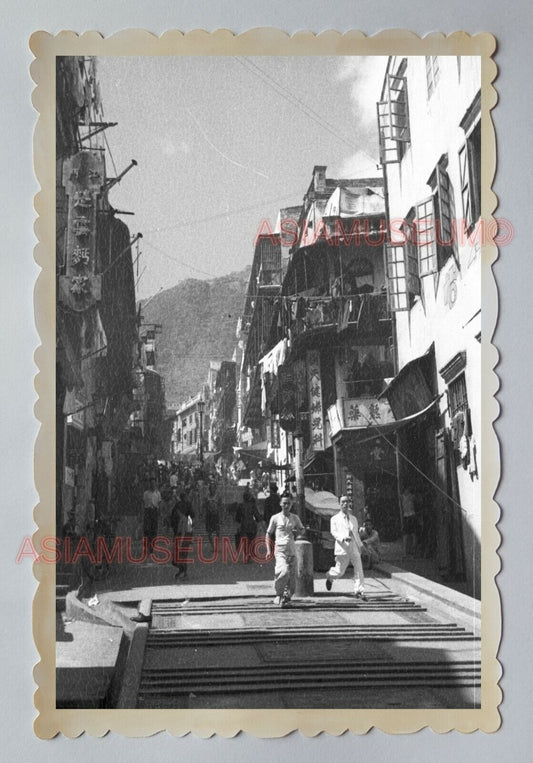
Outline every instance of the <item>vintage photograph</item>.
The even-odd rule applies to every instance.
[[[450,711],[482,711],[484,682],[482,601],[485,607],[484,513],[493,499],[482,468],[485,437],[494,437],[484,408],[483,266],[496,232],[485,195],[490,189],[489,111],[482,79],[488,56],[435,45],[432,53],[304,54],[163,54],[57,53],[53,56],[55,169],[55,433],[47,455],[55,460],[55,530],[39,551],[53,576],[55,597],[55,710],[162,710],[243,710]]]

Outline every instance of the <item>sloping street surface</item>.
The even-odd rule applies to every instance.
[[[200,565],[197,559],[191,561],[187,582],[174,581],[175,568],[166,564],[122,565],[108,581],[100,581],[92,607],[70,595],[58,642],[58,665],[62,679],[57,684],[69,686],[69,694],[57,700],[64,706],[76,706],[71,669],[87,679],[94,675],[95,698],[88,682],[82,692],[85,706],[156,708],[399,708],[477,707],[480,703],[480,631],[479,602],[431,580],[384,562],[366,577],[367,602],[353,597],[350,572],[327,593],[323,574],[316,572],[314,596],[295,599],[283,610],[273,602],[273,564],[218,562]],[[139,610],[152,617],[149,623],[136,624],[129,619]],[[110,654],[114,647],[115,671],[110,670]]]

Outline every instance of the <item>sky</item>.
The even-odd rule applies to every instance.
[[[255,236],[265,218],[274,228],[279,208],[300,204],[310,182],[314,165],[326,165],[328,178],[379,176],[376,113],[387,57],[258,57],[241,58],[229,57],[109,57],[97,59],[105,121],[119,123],[106,131],[109,150],[107,176],[121,172],[134,158],[138,163],[109,194],[113,207],[136,213],[123,218],[132,233],[143,233],[137,276],[137,296],[144,299],[187,278],[214,278],[251,264]]]

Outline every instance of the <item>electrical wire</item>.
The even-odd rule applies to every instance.
[[[428,482],[439,492],[460,509],[465,514],[467,513],[466,509],[436,483],[400,450],[398,446],[391,442],[376,423],[367,418],[362,412],[361,415],[366,421],[368,425],[373,427],[379,432],[379,436],[383,438],[394,450],[398,455],[406,461]],[[442,397],[444,392],[435,399],[434,404]]]
[[[259,78],[279,95],[301,111],[316,123],[351,149],[361,151],[377,166],[379,163],[376,158],[372,156],[353,142],[338,134],[333,126],[324,119],[325,118],[303,101],[284,85],[278,82],[248,57],[237,57],[233,57],[250,72]],[[300,103],[301,109],[296,105]],[[250,65],[246,66],[245,62]]]
[[[145,230],[145,234],[160,233],[175,230],[182,230],[191,226],[234,215],[254,210],[259,207],[281,202],[293,198],[297,194],[301,194],[301,188],[299,190],[281,197],[277,197],[266,200],[258,201],[251,205],[236,209],[223,211],[206,217],[191,220],[179,223],[175,225]],[[294,206],[301,207],[301,204],[295,204]]]

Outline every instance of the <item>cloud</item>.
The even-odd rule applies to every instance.
[[[354,113],[362,129],[367,130],[376,123],[376,103],[380,98],[388,57],[384,56],[366,56],[362,57],[344,57],[340,63],[337,77],[339,81],[346,81],[350,83],[350,97]]]
[[[381,172],[375,160],[363,151],[358,151],[346,158],[338,165],[338,169],[334,171],[335,177],[355,179],[356,178],[381,177]]]

